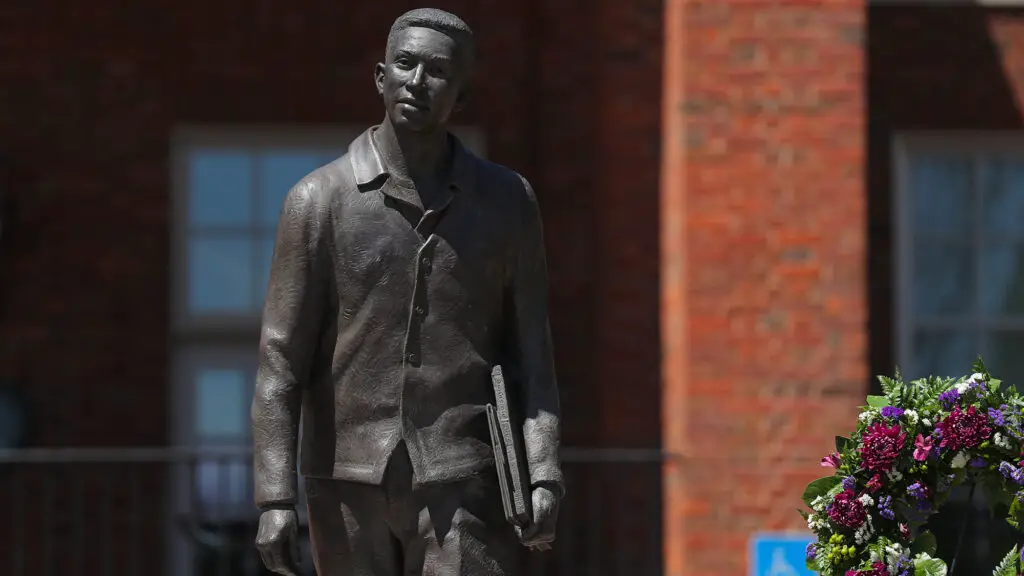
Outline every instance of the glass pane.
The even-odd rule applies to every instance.
[[[913,291],[911,296],[914,311],[919,319],[929,317],[968,313],[975,309],[974,302],[976,279],[973,248],[969,244],[923,240],[915,242],[913,258]]]
[[[261,192],[260,224],[268,226],[276,226],[283,203],[288,191],[302,178],[324,164],[322,151],[294,151],[280,150],[261,154],[259,168]]]
[[[1009,315],[1024,314],[1024,244],[1004,245],[987,246],[982,256],[983,266],[982,298],[985,312],[996,317]]]
[[[969,330],[925,330],[917,329],[914,334],[912,346],[913,353],[912,365],[903,370],[904,374],[911,379],[926,377],[930,375],[939,376],[958,376],[970,373],[972,364],[980,352],[980,343],[974,332]]]
[[[245,226],[251,222],[253,193],[252,184],[253,163],[251,156],[243,151],[233,150],[217,150],[205,149],[192,152],[188,159],[189,181],[188,201],[189,205],[188,215],[189,223],[193,227],[212,226]]]
[[[274,246],[274,236],[269,234],[257,242],[258,272],[259,270],[258,282],[256,289],[257,298],[261,306],[266,297],[266,291],[268,284]]]
[[[248,311],[253,308],[252,244],[248,238],[237,239],[209,238],[192,238],[188,244],[189,308],[194,313],[226,313]]]
[[[208,508],[203,511],[214,516],[221,515],[229,515],[233,512],[248,512],[252,504],[252,478],[251,465],[246,456],[203,461],[197,464],[195,471],[198,496],[201,503]]]
[[[972,202],[971,193],[971,164],[968,157],[961,155],[922,155],[911,158],[910,181],[915,232],[940,232],[970,234]]]
[[[993,332],[989,337],[989,344],[987,352],[984,358],[986,366],[994,377],[1015,385],[1020,389],[1024,389],[1024,340],[1024,331],[1016,330],[1011,330]]]
[[[208,438],[222,438],[228,440],[244,441],[248,436],[249,421],[247,417],[249,406],[246,376],[241,370],[202,370],[195,380],[195,432],[197,436]]]
[[[1021,224],[1021,219],[1024,214],[1024,160],[1005,158],[995,158],[986,163],[985,175],[984,220],[982,227],[986,235],[1007,237],[1024,238],[1024,228]]]

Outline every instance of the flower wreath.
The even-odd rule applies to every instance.
[[[974,374],[959,379],[934,377],[904,383],[898,371],[894,378],[879,377],[884,396],[867,396],[867,405],[859,416],[856,431],[850,438],[836,437],[836,451],[821,460],[821,466],[835,468],[835,474],[809,483],[802,498],[811,511],[799,511],[818,540],[807,547],[807,567],[826,576],[946,576],[946,563],[935,556],[936,540],[924,523],[948,499],[952,488],[967,484],[983,489],[991,506],[1008,506],[1007,522],[1019,530],[1024,517],[1024,397],[1012,387],[1001,388],[999,380],[991,378],[980,358],[974,365]],[[1015,545],[995,569],[992,576],[1018,576],[1024,561]]]

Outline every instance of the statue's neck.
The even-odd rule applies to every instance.
[[[385,119],[376,133],[376,142],[389,168],[397,178],[408,180],[430,177],[441,172],[444,167],[448,150],[447,132],[442,126],[438,130],[413,132],[394,128],[389,119]]]

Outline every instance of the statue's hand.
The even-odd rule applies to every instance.
[[[260,517],[256,542],[256,546],[266,567],[271,571],[286,576],[299,576],[298,525],[297,515],[294,509],[271,509],[263,512]]]
[[[558,497],[550,488],[543,486],[537,486],[532,491],[533,520],[529,526],[521,532],[521,538],[524,545],[534,550],[544,551],[551,549],[551,544],[555,539],[556,526],[559,504]]]

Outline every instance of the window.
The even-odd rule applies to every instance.
[[[910,378],[931,374],[954,375],[967,372],[974,357],[980,353],[992,371],[1007,382],[1020,383],[1024,377],[1024,356],[1017,352],[1024,348],[1024,221],[1024,138],[1019,143],[993,138],[978,139],[958,136],[949,138],[905,138],[898,154],[899,271],[900,366]]]
[[[897,247],[898,362],[906,378],[934,375],[965,375],[979,353],[996,376],[1013,385],[1024,386],[1024,304],[1024,161],[1024,138],[955,134],[951,135],[910,135],[898,139],[895,148]],[[958,528],[970,513],[971,531],[961,552],[955,576],[969,573],[971,566],[993,566],[1013,544],[1013,535],[1003,521],[989,517],[984,497],[976,494],[969,508],[964,493],[959,493],[933,523],[941,548],[953,549]]]

